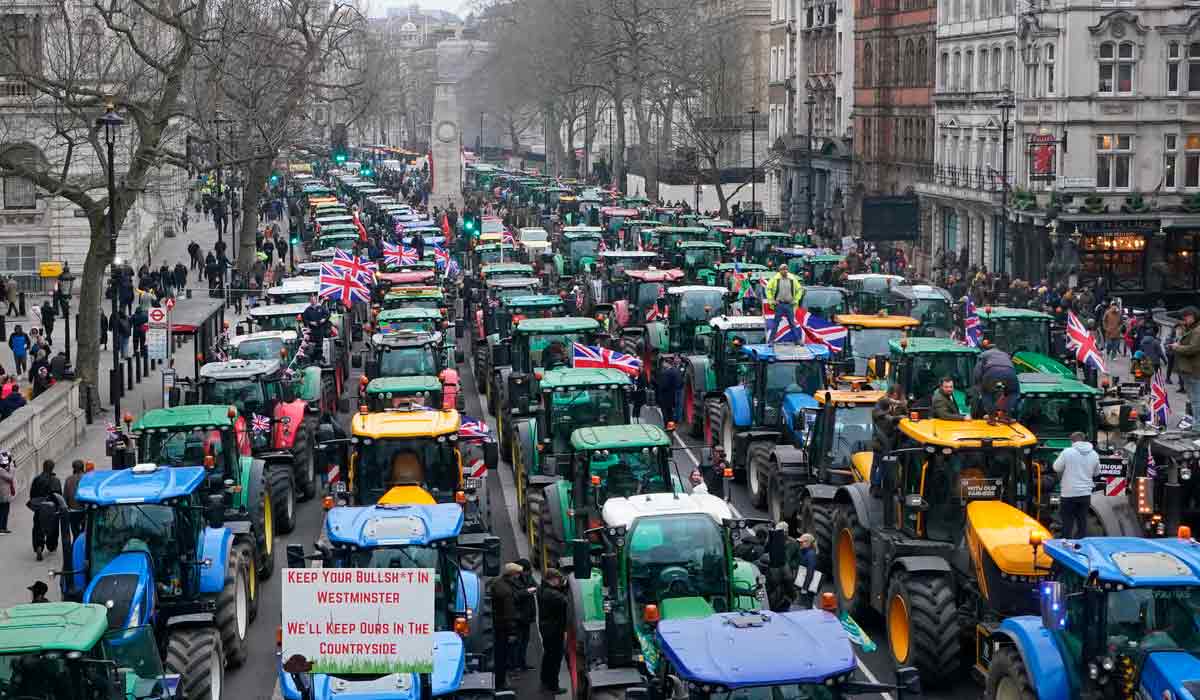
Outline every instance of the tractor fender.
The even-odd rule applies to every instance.
[[[200,568],[199,589],[201,593],[218,595],[223,589],[227,567],[233,540],[233,533],[227,527],[215,528],[206,527],[200,536],[197,554],[197,558],[209,564]]]
[[[281,402],[276,406],[274,418],[272,422],[273,446],[277,449],[291,450],[296,438],[304,421],[307,404],[304,400],[298,399],[291,402],[285,403]],[[284,417],[291,419],[287,426],[280,419]]]
[[[515,443],[520,445],[520,454],[523,460],[519,464],[514,460],[513,464],[514,470],[524,470],[526,480],[534,474],[539,465],[539,454],[536,449],[537,432],[535,419],[531,418],[514,419],[512,430],[515,437]]]
[[[1035,687],[1039,700],[1064,700],[1072,696],[1067,669],[1060,653],[1049,631],[1044,628],[1038,616],[1017,616],[1004,619],[992,636],[991,641],[1013,646],[1017,649],[1027,669],[1031,679],[1036,679]]]
[[[892,572],[901,570],[907,573],[951,573],[951,567],[945,558],[933,556],[918,556],[897,557],[892,563]]]
[[[580,665],[578,671],[581,675],[590,670],[593,661],[607,659],[606,627],[605,614],[603,610],[603,585],[598,571],[593,570],[593,577],[581,580],[572,575],[567,577],[569,597],[574,618],[570,623],[573,627],[575,639],[584,652],[583,658],[579,659]],[[568,648],[566,653],[574,653],[574,649]]]
[[[69,574],[63,573],[60,582],[64,600],[80,601],[87,586],[87,557],[86,532],[81,532],[79,536],[71,543],[72,569],[75,573]]]
[[[630,318],[629,300],[621,299],[617,299],[612,302],[613,314],[618,327],[623,329],[629,322]]]
[[[314,366],[304,367],[301,373],[301,379],[298,394],[301,400],[307,403],[314,402],[320,403],[322,397],[321,382],[322,368]]]
[[[698,355],[689,355],[684,358],[685,363],[690,367],[690,374],[692,381],[693,394],[697,397],[704,397],[708,391],[708,373],[710,364],[708,356]]]
[[[812,483],[805,486],[808,498],[815,502],[833,502],[837,491],[837,487],[821,483]]]
[[[1090,508],[1099,521],[1103,531],[1101,534],[1106,537],[1123,536],[1141,537],[1144,533],[1128,496],[1108,496],[1098,492],[1093,492],[1090,498]]]
[[[215,613],[209,612],[196,613],[177,615],[173,615],[167,619],[164,626],[169,629],[175,627],[215,626]]]
[[[548,510],[551,526],[558,535],[560,541],[566,543],[575,537],[574,530],[574,523],[563,516],[571,510],[571,502],[570,483],[560,479],[544,488],[545,506]]]
[[[882,501],[871,496],[869,492],[869,484],[862,482],[837,487],[834,498],[835,502],[842,504],[849,504],[854,508],[860,522],[869,530],[874,530],[882,527],[883,515]]]
[[[781,477],[788,479],[800,479],[806,477],[809,471],[803,460],[805,454],[803,450],[787,444],[782,444],[774,447],[772,451],[773,463],[778,466],[778,472]]]
[[[748,427],[752,424],[751,411],[751,399],[745,386],[737,385],[726,389],[723,394],[735,427]]]
[[[242,491],[239,495],[240,502],[239,509],[246,511],[247,517],[252,505],[257,503],[262,499],[261,486],[266,483],[265,473],[267,469],[266,462],[258,458],[251,459],[247,469],[244,464],[241,472],[242,484]]]
[[[442,384],[443,393],[442,410],[456,409],[461,388],[459,374],[456,369],[448,368],[443,370],[438,376]]]
[[[456,612],[464,612],[468,609],[475,612],[480,610],[482,599],[482,588],[480,579],[474,571],[460,570],[460,585],[458,589],[455,608]]]

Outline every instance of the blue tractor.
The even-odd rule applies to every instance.
[[[825,364],[830,356],[828,349],[820,344],[793,344],[748,344],[742,347],[743,362],[737,365],[738,383],[725,389],[720,402],[709,402],[708,411],[713,445],[722,445],[729,464],[745,470],[749,494],[755,507],[762,508],[767,504],[767,468],[775,446],[794,433],[804,431],[804,425],[794,425],[802,410],[818,408],[814,395],[827,386]]]
[[[1079,540],[1048,540],[1043,547],[1053,562],[1051,577],[1039,584],[1040,616],[1009,617],[993,632],[984,650],[987,698],[1036,698],[1040,700],[1131,698],[1190,700],[1200,695],[1200,545],[1183,526],[1177,538],[1092,537]],[[1032,535],[1029,543],[1036,549],[1041,543]]]
[[[306,555],[301,544],[287,546],[288,566],[303,569],[308,560],[320,560],[324,568],[431,568],[435,570],[435,636],[434,669],[432,675],[398,674],[383,677],[371,676],[312,674],[288,667],[281,658],[280,687],[285,700],[325,700],[348,697],[358,700],[415,700],[432,696],[458,700],[513,699],[513,694],[493,691],[491,672],[485,672],[493,654],[490,600],[485,593],[482,577],[499,573],[500,538],[482,533],[462,533],[464,518],[462,506],[452,503],[428,505],[381,505],[333,508],[328,512],[314,554]],[[471,565],[482,560],[482,572],[468,570]]]
[[[663,698],[697,700],[768,700],[784,697],[789,700],[832,699],[894,692],[897,699],[921,697],[919,677],[915,668],[898,668],[896,685],[856,680],[857,659],[850,639],[838,618],[829,612],[809,609],[780,613],[767,611],[718,613],[707,617],[666,619],[658,623],[657,635],[665,663],[660,664],[658,675],[649,682],[650,688],[625,690],[625,698]]]
[[[76,497],[87,508],[84,534],[63,546],[64,570],[59,572],[64,599],[106,606],[109,630],[152,626],[168,673],[181,675],[178,696],[184,700],[220,700],[225,668],[241,666],[247,658],[246,636],[250,618],[250,562],[234,552],[234,532],[224,525],[226,483],[219,472],[199,467],[160,467],[153,464],[138,464],[127,470],[87,472],[80,480]]]

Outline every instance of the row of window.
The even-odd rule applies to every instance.
[[[1015,12],[1015,0],[950,0],[938,4],[939,14],[939,23],[945,23],[960,22],[1001,17],[1011,17]]]
[[[978,47],[978,61],[974,47],[965,50],[945,51],[940,54],[937,87],[939,92],[980,92],[995,91],[1011,88],[1011,77],[1014,66],[1016,53],[1013,43],[1003,47],[997,44],[991,47]]]
[[[843,130],[840,122],[843,109],[843,100],[831,90],[813,90],[815,103],[812,108],[811,134],[815,137],[835,137],[840,135]],[[807,105],[800,102],[798,94],[792,105],[791,118],[789,120],[789,105],[781,104],[771,104],[769,111],[768,135],[770,143],[789,134],[802,135],[809,127]]]
[[[933,125],[932,119],[920,117],[863,117],[855,121],[861,133],[861,141],[856,137],[856,146],[861,143],[860,157],[867,161],[929,162],[932,154],[928,151]]]
[[[859,0],[856,17],[863,17],[878,14],[901,12],[913,10],[923,10],[934,6],[932,0]]]
[[[858,76],[858,85],[865,88],[890,85],[899,86],[927,86],[929,78],[929,58],[927,38],[923,36],[914,42],[912,38],[905,39],[902,54],[900,37],[879,40],[874,46],[871,42],[864,42]]]

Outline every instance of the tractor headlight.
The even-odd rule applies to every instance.
[[[1096,664],[1092,662],[1089,662],[1088,667],[1088,677],[1094,680],[1098,678],[1099,674],[1099,670]]]
[[[1181,467],[1179,474],[1181,480],[1188,480],[1192,477],[1192,472],[1190,467]]]
[[[1106,672],[1111,672],[1114,667],[1114,663],[1111,657],[1106,656],[1101,659],[1100,665],[1102,669]]]

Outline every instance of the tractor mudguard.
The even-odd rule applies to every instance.
[[[807,394],[799,393],[789,393],[785,397],[782,403],[781,412],[788,430],[793,433],[797,432],[794,423],[794,419],[797,413],[805,409],[814,409],[819,408],[819,405],[813,397]]]
[[[166,621],[164,626],[169,629],[175,627],[198,626],[215,626],[215,613],[209,612],[195,613],[171,616]]]
[[[460,584],[456,597],[456,604],[455,611],[464,614],[466,610],[479,611],[482,600],[482,588],[480,579],[475,572],[462,570],[460,574]]]
[[[228,527],[214,528],[206,527],[200,536],[197,551],[197,559],[211,563],[200,568],[199,592],[207,594],[218,594],[223,590],[227,568],[227,564],[233,540],[233,534]]]
[[[293,456],[292,453],[285,450],[270,450],[272,451],[261,452],[254,458],[265,463],[280,460],[291,460]]]
[[[638,339],[642,338],[645,334],[646,330],[644,326],[634,326],[630,327],[623,327],[621,330],[621,337],[628,337]]]
[[[1120,536],[1142,537],[1144,532],[1131,503],[1127,495],[1107,496],[1100,492],[1093,492],[1090,498],[1090,508],[1101,524],[1102,533],[1093,533],[1108,537]]]
[[[1064,700],[1073,696],[1066,666],[1052,636],[1043,626],[1038,616],[1017,616],[1004,619],[991,639],[1013,645],[1020,654],[1031,679],[1036,679],[1035,686],[1039,700]]]
[[[71,545],[71,550],[73,573],[69,574],[64,573],[61,579],[61,586],[63,590],[64,600],[71,600],[80,601],[83,593],[87,586],[86,573],[86,555],[87,551],[86,538],[86,532],[82,532]],[[70,585],[70,590],[65,589]]]
[[[710,365],[708,356],[698,355],[689,355],[684,358],[685,365],[690,367],[691,371],[690,374],[692,381],[693,394],[697,397],[705,397],[708,391],[710,374],[709,369]]]
[[[737,427],[748,427],[752,424],[751,399],[746,387],[742,385],[726,388],[724,394],[725,400],[733,420],[733,424]]]
[[[735,589],[739,587],[757,591],[758,582],[761,572],[755,564],[741,559],[735,559],[731,581]],[[756,596],[735,595],[733,609],[738,610],[752,611],[764,608],[765,600]]]
[[[892,570],[900,569],[908,573],[951,573],[951,568],[947,560],[941,557],[916,555],[918,556],[905,556],[896,558],[892,563]]]
[[[630,322],[630,309],[628,300],[624,299],[617,299],[612,302],[612,310],[613,316],[616,321],[617,327],[622,329]]]
[[[320,367],[310,366],[302,370],[297,394],[301,400],[307,403],[315,402],[319,404],[322,399],[322,381],[321,383],[322,370]]]
[[[567,575],[568,592],[571,602],[571,608],[574,618],[570,623],[573,627],[573,635],[568,633],[568,640],[573,636],[583,653],[578,671],[581,675],[592,667],[592,660],[599,661],[608,659],[604,605],[603,584],[599,570],[594,567],[591,578],[582,580]],[[568,655],[576,652],[569,644],[566,650]]]
[[[790,480],[806,478],[809,474],[809,469],[806,463],[802,461],[805,455],[805,451],[784,443],[773,448],[772,453],[775,462],[778,466],[778,472],[781,478]]]
[[[537,423],[533,417],[514,420],[512,430],[515,438],[514,447],[519,444],[522,463],[517,463],[514,457],[513,466],[514,470],[524,470],[526,479],[539,471],[539,454],[536,449],[537,431]]]
[[[434,658],[432,674],[429,676],[430,690],[433,697],[445,696],[464,689],[461,686],[465,669],[466,652],[464,640],[453,632],[435,632],[434,637]],[[423,676],[417,682],[424,682]]]
[[[811,483],[805,486],[809,498],[815,502],[830,502],[834,500],[838,488],[827,484]]]
[[[883,522],[883,505],[881,500],[870,495],[868,483],[859,482],[853,484],[837,487],[835,495],[835,502],[851,504],[855,509],[859,522],[866,528],[873,531],[882,528]]]
[[[293,446],[304,420],[308,402],[300,399],[288,403],[280,402],[276,405],[272,422],[272,447],[277,450],[290,450]],[[290,420],[287,425],[280,419],[286,417]],[[318,374],[318,396],[319,394],[319,371]]]
[[[587,675],[589,689],[614,689],[644,686],[645,680],[640,672],[635,668],[603,668],[589,671]]]
[[[439,373],[438,377],[442,385],[442,410],[448,410],[456,409],[461,388],[458,371],[454,369],[448,368]]]
[[[664,323],[656,321],[646,324],[646,335],[650,348],[663,352],[669,351],[669,327]]]
[[[573,518],[566,518],[565,514],[573,511],[572,487],[571,483],[564,479],[559,479],[553,485],[554,498],[546,497],[546,504],[554,527],[559,530],[560,541],[566,544],[578,536],[575,532],[575,524]]]

